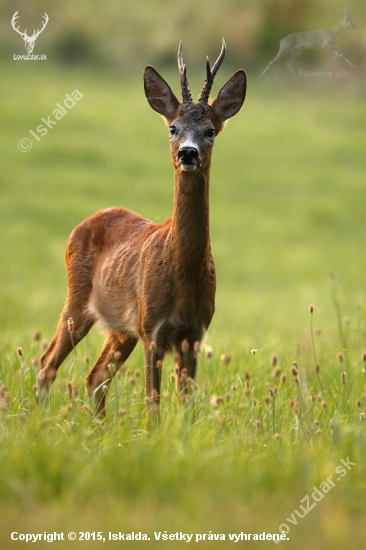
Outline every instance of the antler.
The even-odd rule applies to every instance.
[[[34,31],[33,35],[34,39],[36,39],[42,31],[43,31],[49,20],[48,14],[44,13],[45,22],[44,20],[42,28],[41,30]]]
[[[178,51],[178,57],[177,55],[179,73],[182,92],[183,101],[184,103],[189,102],[193,102],[189,88],[189,86],[186,74],[186,65],[184,65],[183,60],[182,41],[180,41]]]
[[[26,35],[27,37],[26,30],[24,33],[19,30],[19,29],[20,28],[15,26],[16,21],[19,16],[19,11],[17,10],[13,16],[11,22],[11,24],[14,30],[19,33],[22,36],[23,40]]]
[[[223,37],[222,43],[222,47],[219,55],[211,70],[208,56],[206,59],[206,75],[205,84],[202,90],[201,95],[198,101],[204,103],[208,103],[208,101],[215,76],[225,56],[226,50],[226,43]]]

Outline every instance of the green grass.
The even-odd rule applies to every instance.
[[[0,331],[1,335],[0,386],[5,384],[0,402],[0,538],[8,548],[10,532],[97,531],[147,532],[152,538],[154,531],[197,533],[277,533],[280,523],[290,525],[288,548],[341,549],[346,543],[360,549],[366,536],[363,522],[365,485],[366,413],[364,364],[361,357],[366,348],[364,242],[365,104],[361,94],[345,87],[333,91],[334,82],[300,85],[285,72],[283,85],[249,81],[248,97],[241,113],[231,121],[215,145],[211,185],[211,236],[218,274],[217,308],[207,342],[215,350],[211,359],[201,352],[195,395],[197,410],[193,426],[168,377],[174,368],[171,357],[165,361],[161,427],[147,434],[143,387],[142,350],[139,346],[109,392],[107,420],[103,425],[89,413],[82,379],[101,348],[101,338],[94,329],[60,369],[47,409],[37,407],[34,398],[35,367],[45,340],[51,339],[66,293],[63,253],[68,235],[77,223],[100,208],[121,204],[158,222],[171,215],[173,186],[166,128],[146,104],[140,77],[81,71],[58,72],[48,67],[4,67],[1,91],[1,160]],[[86,96],[28,153],[20,153],[16,144],[76,88]],[[303,520],[292,526],[286,519],[300,506],[300,500],[327,479],[347,456],[356,464]],[[273,376],[272,354],[287,382]],[[201,85],[201,76],[190,79],[195,96]],[[67,381],[77,386],[79,392],[68,398]],[[296,384],[291,373],[294,360],[300,366]],[[177,75],[164,75],[177,90]],[[226,353],[233,357],[226,366],[219,357]],[[36,328],[42,332],[40,341],[31,339]],[[69,547],[81,548],[92,545],[79,541]],[[219,75],[216,91],[229,75]],[[204,549],[220,543],[200,542]],[[315,361],[321,366],[317,377]],[[313,319],[308,310],[314,304]]]

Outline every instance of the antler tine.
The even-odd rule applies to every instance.
[[[226,54],[226,45],[224,37],[222,43],[222,47],[219,55],[211,70],[210,65],[208,57],[206,59],[206,75],[205,84],[201,93],[199,100],[199,102],[208,103],[208,101],[213,82],[216,75]]]
[[[45,26],[48,24],[49,18],[47,14],[45,12],[44,14],[44,19],[41,30],[38,30],[34,31],[33,36],[38,37],[40,33],[44,30]]]
[[[19,11],[17,10],[14,14],[11,21],[11,24],[14,30],[19,33],[22,37],[26,35],[26,30],[24,33],[19,30],[20,29],[19,25],[17,28],[15,25],[19,16]]]
[[[213,78],[214,78],[221,64],[224,59],[226,52],[226,43],[224,37],[222,40],[222,47],[219,56],[216,61],[211,71],[212,77]]]
[[[183,62],[183,58],[182,41],[180,41],[178,51],[178,57],[177,55],[179,73],[182,92],[183,101],[184,103],[193,101],[189,88],[189,86],[186,74],[186,66]]]

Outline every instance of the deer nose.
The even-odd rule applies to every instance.
[[[193,147],[183,147],[179,150],[178,155],[178,161],[182,164],[197,164],[199,158],[197,149]]]

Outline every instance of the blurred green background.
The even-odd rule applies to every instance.
[[[32,325],[48,332],[54,327],[66,293],[62,256],[68,234],[77,223],[100,208],[123,204],[156,221],[171,216],[172,172],[164,124],[147,106],[140,76],[145,65],[152,64],[166,77],[178,94],[176,55],[178,41],[183,38],[186,63],[193,95],[197,97],[203,84],[205,55],[215,60],[224,35],[229,51],[212,93],[216,93],[233,71],[243,66],[248,72],[248,97],[242,110],[215,145],[211,194],[212,242],[218,268],[218,310],[212,329],[235,336],[256,332],[265,340],[276,327],[296,333],[309,302],[316,301],[327,310],[328,269],[334,270],[353,303],[363,302],[363,258],[365,33],[363,25],[366,9],[362,2],[354,2],[352,16],[359,28],[356,32],[347,31],[337,39],[342,51],[358,66],[354,69],[340,59],[332,66],[333,52],[321,50],[305,51],[296,62],[295,68],[350,72],[344,77],[295,79],[280,59],[259,82],[257,77],[277,51],[280,38],[293,31],[328,27],[338,23],[343,5],[328,1],[189,1],[184,3],[135,1],[23,2],[18,3],[20,30],[40,28],[44,11],[50,16],[49,24],[36,41],[34,54],[47,54],[47,61],[14,61],[13,55],[25,54],[24,42],[9,24],[15,10],[13,1],[3,1],[1,12],[1,160],[1,330],[21,331]],[[38,142],[30,133],[76,88],[86,96]],[[30,153],[20,153],[17,142],[26,136],[34,143]]]
[[[50,2],[2,0],[0,16],[0,166],[0,284],[1,384],[18,345],[27,347],[36,328],[47,341],[51,338],[67,292],[63,256],[68,235],[81,220],[102,208],[122,205],[158,222],[172,215],[173,177],[166,128],[144,99],[141,74],[146,63],[154,66],[179,94],[176,53],[181,38],[192,95],[197,97],[203,85],[205,56],[216,59],[224,35],[228,54],[214,84],[213,96],[238,67],[247,69],[248,93],[244,106],[215,142],[211,182],[211,240],[218,273],[217,308],[208,339],[217,356],[227,351],[233,354],[232,374],[256,365],[249,350],[258,349],[257,384],[264,388],[263,367],[271,353],[280,350],[289,365],[295,355],[311,365],[308,305],[315,304],[316,328],[320,328],[322,357],[332,368],[340,345],[329,270],[336,274],[339,315],[347,318],[350,356],[355,365],[366,348],[365,282],[366,64],[366,5],[358,0],[349,7],[359,30],[342,34],[337,41],[342,52],[358,67],[354,69],[340,59],[332,66],[333,53],[326,50],[304,51],[295,64],[295,70],[332,71],[332,76],[295,79],[281,59],[259,81],[257,77],[276,54],[280,39],[292,32],[326,28],[338,24],[344,3],[327,0],[227,0],[174,2],[162,0]],[[305,493],[309,479],[324,479],[317,469],[330,467],[321,449],[282,447],[276,459],[269,438],[256,443],[233,429],[229,455],[235,457],[236,441],[245,442],[244,471],[253,501],[244,500],[229,470],[221,469],[225,454],[215,446],[206,449],[207,478],[193,474],[185,494],[191,496],[182,518],[191,521],[196,498],[205,503],[191,528],[196,532],[207,511],[205,525],[208,530],[215,499],[226,493],[214,521],[222,513],[221,529],[237,529],[243,517],[259,530],[283,520]],[[121,484],[121,508],[111,475],[119,470],[119,456],[110,437],[94,445],[94,457],[85,480],[97,475],[100,455],[105,457],[105,472],[112,471],[104,489],[111,512],[115,529],[122,511],[129,520],[129,528],[137,530],[142,509],[152,530],[166,512],[179,530],[180,499],[155,509],[147,462],[151,455],[161,467],[159,474],[168,488],[170,474],[177,494],[181,466],[194,470],[184,446],[199,457],[198,439],[174,441],[179,449],[176,461],[152,438],[152,450],[138,440],[136,454],[124,458],[137,476],[131,485],[140,489],[130,509]],[[327,506],[298,529],[296,541],[304,549],[312,531],[311,548],[337,548],[352,533],[358,533],[359,515],[348,521],[348,512],[361,498],[350,475],[342,497],[327,500]],[[51,512],[44,528],[44,517],[25,513],[27,529],[71,528],[66,499],[58,509],[56,480],[48,503],[45,490],[43,507]],[[40,28],[44,11],[49,15],[49,23],[36,42],[33,54],[47,54],[47,61],[15,61],[12,56],[25,54],[24,43],[9,23],[18,9],[20,30]],[[39,142],[31,133],[73,91],[78,89],[84,96]],[[13,472],[9,454],[9,485],[27,511],[36,505],[22,491],[17,462]],[[345,457],[352,445],[361,456],[361,435],[348,430],[330,461]],[[68,443],[55,462],[55,480],[61,470],[67,482]],[[102,338],[93,330],[85,347],[94,359]],[[24,137],[32,140],[32,150],[21,153],[17,143]],[[90,528],[99,512],[87,509],[83,524]],[[11,522],[19,529],[19,518],[8,510],[3,523]],[[26,465],[23,476],[39,480],[40,474]],[[303,474],[295,496],[291,495],[298,468]],[[206,363],[198,374],[199,384],[208,375],[211,366]],[[36,458],[40,463],[49,450],[45,442]],[[132,364],[141,368],[142,352],[137,350]],[[71,437],[76,453],[79,446],[79,433]],[[241,467],[241,453],[232,468],[237,474]],[[198,482],[200,497],[188,491]],[[82,450],[86,454],[90,444],[83,438]],[[169,431],[161,439],[169,448]],[[23,454],[13,445],[21,464]],[[234,491],[232,508],[225,509]],[[139,486],[139,463],[144,479]],[[360,488],[364,471],[357,473]],[[336,71],[347,71],[347,76],[336,76]],[[99,500],[96,486],[93,502]],[[276,519],[268,523],[271,512]]]

